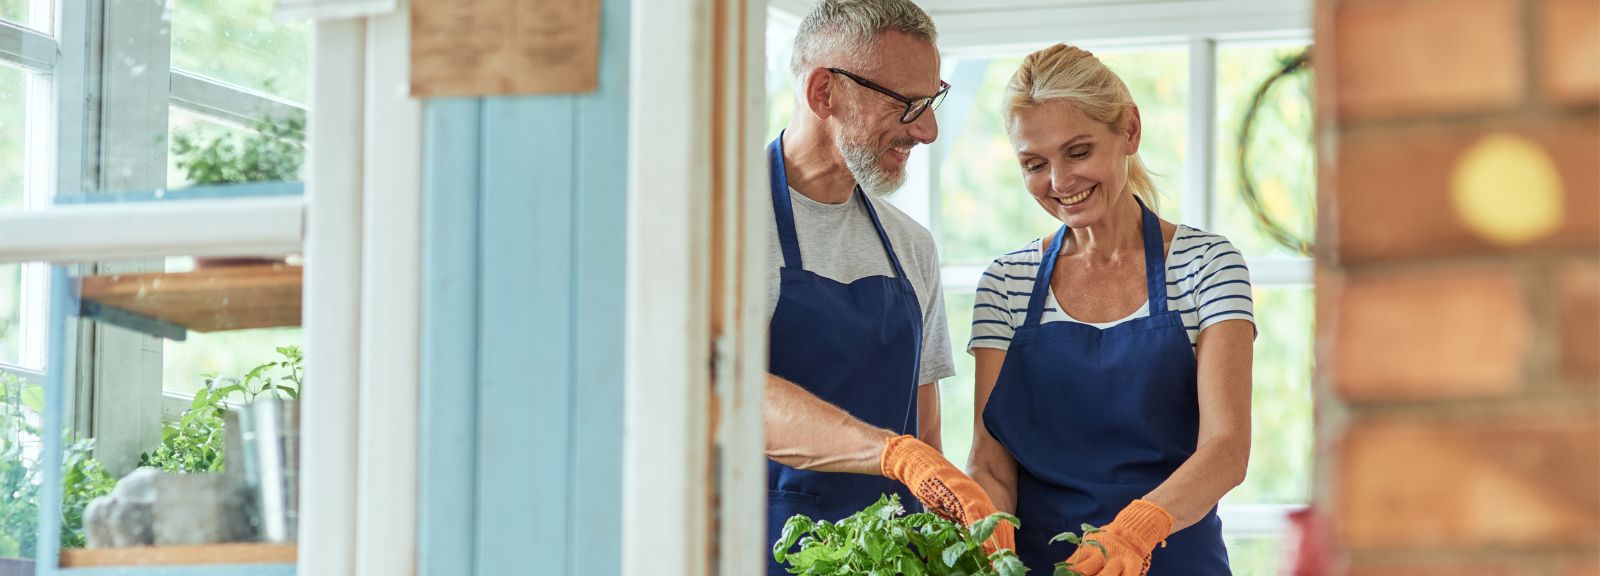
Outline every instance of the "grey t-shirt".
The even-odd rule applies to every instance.
[[[803,268],[826,278],[846,283],[868,276],[894,276],[893,268],[859,193],[843,204],[824,204],[808,198],[791,188],[790,193]],[[919,383],[928,384],[955,375],[944,306],[937,253],[931,234],[919,223],[884,200],[872,199],[873,205],[917,296],[923,316],[923,339]],[[768,285],[767,314],[769,325],[779,297],[780,271],[784,264],[775,221],[768,219]]]

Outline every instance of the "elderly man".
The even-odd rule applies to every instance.
[[[926,229],[882,199],[902,184],[911,148],[934,141],[938,130],[933,112],[949,86],[940,80],[935,26],[926,14],[908,0],[821,0],[799,25],[791,67],[796,86],[797,109],[785,132],[768,146],[774,225],[770,234],[770,355],[765,417],[767,426],[769,543],[777,541],[784,521],[795,513],[834,521],[867,507],[883,493],[899,494],[909,508],[921,504],[946,518],[968,524],[996,511],[982,489],[940,455],[937,380],[954,375],[934,243]],[[991,546],[1012,547],[1008,525],[991,540]],[[784,574],[782,567],[771,561],[768,573]]]

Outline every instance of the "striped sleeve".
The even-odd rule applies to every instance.
[[[1218,237],[1215,244],[1206,248],[1203,265],[1196,271],[1194,301],[1197,305],[1198,324],[1200,331],[1225,320],[1242,319],[1254,323],[1253,301],[1248,268],[1241,253],[1229,242]]]
[[[969,354],[973,348],[991,348],[1007,350],[1014,331],[1013,316],[1010,312],[1005,277],[1005,268],[1000,260],[995,260],[984,272],[979,280],[972,316],[971,338],[968,347]]]

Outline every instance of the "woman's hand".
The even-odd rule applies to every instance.
[[[1067,560],[1071,569],[1085,576],[1143,576],[1148,572],[1152,550],[1170,534],[1174,517],[1158,505],[1143,499],[1133,501],[1118,514],[1114,520],[1099,531],[1084,536],[1084,541]],[[1096,546],[1090,542],[1101,544]]]

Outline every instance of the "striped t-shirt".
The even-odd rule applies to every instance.
[[[1254,322],[1248,269],[1242,255],[1226,238],[1179,224],[1167,254],[1166,285],[1169,309],[1180,312],[1193,347],[1201,330],[1226,320],[1241,319]],[[1019,250],[1002,256],[991,263],[980,279],[972,315],[973,321],[968,351],[978,347],[1007,349],[1015,331],[1024,321],[1042,258],[1040,239],[1035,239]],[[1061,310],[1052,288],[1040,322],[1078,322],[1104,328],[1149,315],[1149,302],[1126,318],[1106,323],[1079,322]]]

